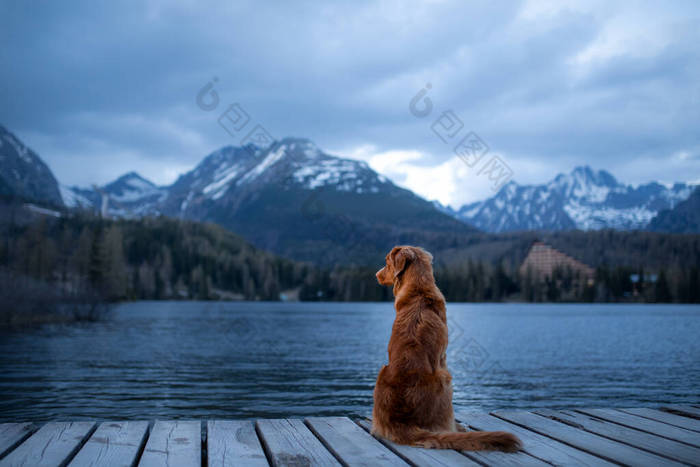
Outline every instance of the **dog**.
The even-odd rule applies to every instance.
[[[386,257],[386,265],[375,274],[380,285],[393,286],[396,314],[388,347],[389,363],[381,368],[375,384],[372,426],[372,433],[396,443],[438,449],[518,451],[522,446],[520,440],[513,434],[501,431],[487,432],[469,432],[455,421],[452,403],[452,390],[451,377],[446,364],[446,351],[448,343],[448,332],[446,320],[446,305],[444,297],[436,285],[432,267],[432,255],[421,248],[410,246],[396,246]]]

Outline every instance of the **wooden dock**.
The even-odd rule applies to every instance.
[[[491,413],[458,413],[458,419],[472,430],[506,430],[517,434],[525,444],[523,451],[513,454],[497,452],[461,452],[450,450],[431,450],[398,445],[370,436],[368,420],[354,420],[344,417],[325,417],[248,421],[226,420],[196,421],[163,421],[51,422],[41,425],[29,423],[0,423],[0,466],[249,466],[329,466],[333,465],[394,466],[472,466],[631,465],[635,466],[700,465],[700,405],[628,409],[590,409],[511,411],[495,411]]]

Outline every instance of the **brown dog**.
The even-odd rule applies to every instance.
[[[423,249],[410,246],[397,246],[386,256],[386,266],[376,273],[380,285],[393,285],[396,315],[388,348],[389,363],[380,370],[375,387],[372,428],[373,433],[398,443],[433,448],[468,450],[498,450],[514,452],[521,448],[520,440],[509,432],[468,432],[455,422],[452,404],[452,392],[451,377],[446,365],[446,352],[448,341],[445,300],[435,283],[432,266],[432,255]]]

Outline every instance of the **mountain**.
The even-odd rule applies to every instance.
[[[158,205],[167,197],[167,189],[158,186],[133,171],[119,177],[114,181],[106,185],[89,189],[74,187],[61,186],[61,193],[65,206],[75,208],[88,208],[105,214],[109,217],[126,218],[135,218],[158,213]]]
[[[605,170],[595,171],[586,166],[576,168],[569,174],[560,174],[548,183],[537,185],[520,185],[511,181],[494,196],[485,200],[465,205],[458,210],[451,212],[454,217],[489,232],[501,232],[527,230],[595,230],[609,228],[621,230],[644,229],[659,211],[671,208],[690,195],[693,187],[679,182],[669,188],[654,182],[635,187],[621,183]]]
[[[166,190],[157,186],[133,171],[102,187],[90,189],[59,185],[50,169],[36,153],[21,142],[16,136],[0,125],[0,195],[49,206],[74,208],[78,207],[101,210],[103,200],[106,204],[106,212],[112,217],[136,217],[156,213],[156,206],[166,197]]]
[[[103,187],[91,190],[74,187],[63,187],[64,199],[67,206],[89,208],[104,212],[110,217],[135,218],[151,214],[159,214],[189,220],[213,222],[241,235],[258,247],[298,260],[329,264],[339,263],[377,261],[395,244],[413,241],[436,247],[474,229],[438,210],[430,203],[373,171],[365,162],[337,157],[325,153],[308,139],[286,138],[266,148],[251,145],[240,147],[226,146],[205,157],[194,169],[182,175],[169,187],[160,187],[132,172]]]
[[[697,187],[691,194],[687,200],[680,202],[673,208],[660,211],[649,223],[648,230],[659,232],[680,233],[700,233],[700,187]]]
[[[132,171],[103,186],[90,188],[58,186],[49,169],[40,159],[3,128],[0,188],[4,194],[43,202],[48,205],[84,208],[115,218],[137,218],[149,215],[162,215],[183,219],[216,223],[242,236],[256,246],[293,259],[327,265],[342,264],[377,264],[394,244],[416,243],[441,254],[443,260],[460,257],[462,251],[481,259],[508,256],[515,241],[519,251],[528,246],[517,239],[480,233],[470,225],[475,225],[487,232],[593,230],[604,228],[624,229],[644,229],[658,212],[678,206],[677,215],[684,215],[679,203],[690,195],[692,187],[681,183],[669,188],[655,182],[635,187],[621,184],[608,172],[579,167],[567,175],[561,174],[546,184],[523,186],[511,182],[492,198],[454,210],[425,200],[408,190],[398,187],[363,162],[329,155],[308,139],[286,138],[265,148],[250,145],[241,147],[226,146],[205,157],[194,169],[182,175],[170,186],[160,187]],[[654,223],[650,229],[674,229]]]
[[[57,181],[48,167],[35,152],[23,144],[16,136],[0,125],[0,195],[4,196],[58,207],[63,205]]]
[[[243,236],[257,246],[294,259],[325,263],[377,261],[396,243],[417,239],[429,244],[440,235],[469,233],[473,229],[438,211],[428,202],[373,171],[365,162],[332,156],[325,153],[308,139],[286,138],[265,149],[251,145],[243,147],[225,147],[209,155],[193,170],[183,175],[169,188],[167,197],[159,206],[160,213],[195,220],[215,222]]]

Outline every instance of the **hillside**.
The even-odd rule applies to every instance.
[[[43,216],[18,224],[0,223],[0,276],[14,278],[0,287],[0,305],[7,311],[28,303],[38,309],[67,301],[163,299],[234,300],[281,300],[374,301],[391,299],[391,288],[379,286],[374,275],[383,262],[369,263],[365,265],[322,267],[291,261],[257,249],[241,238],[216,225],[161,217],[129,220],[108,220],[82,215]],[[600,231],[545,233],[538,237],[533,233],[492,235],[477,234],[467,237],[462,245],[433,250],[438,285],[449,301],[669,301],[700,302],[698,267],[700,263],[700,236],[641,232]],[[562,271],[556,280],[536,283],[518,274],[518,267],[536,237],[596,268],[596,287],[585,287]],[[643,287],[630,281],[631,274],[663,276],[661,284],[646,284],[642,295],[630,295]]]
[[[161,217],[138,220],[106,221],[93,216],[79,216],[48,218],[25,225],[0,225],[4,241],[0,246],[0,267],[55,285],[69,295],[88,291],[108,300],[141,299],[217,299],[279,300],[283,290],[300,289],[312,268],[256,249],[241,238],[216,225],[174,220]]]

